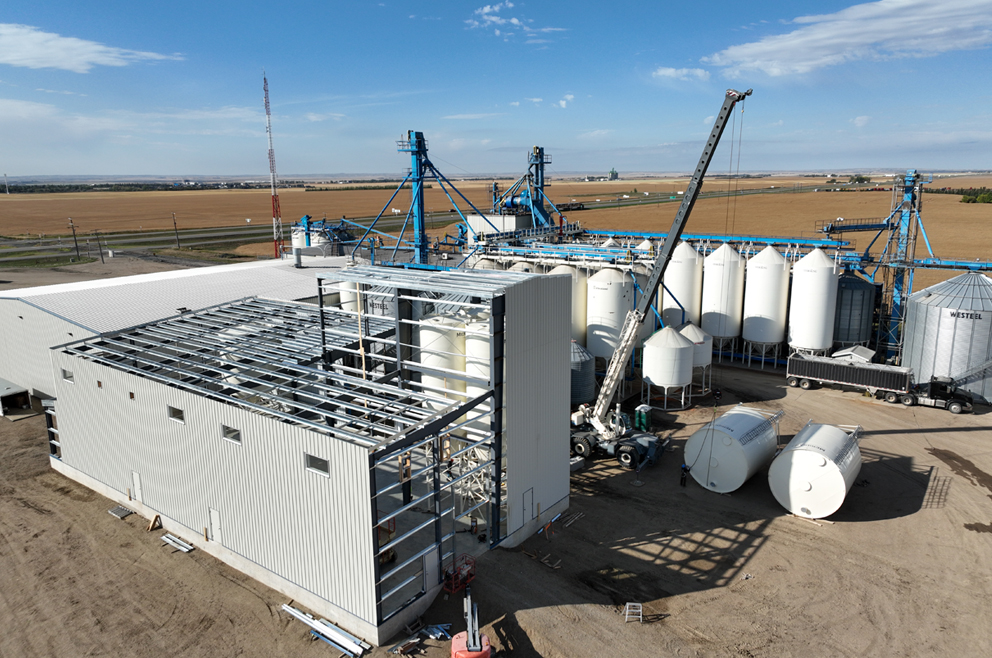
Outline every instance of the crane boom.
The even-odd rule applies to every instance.
[[[702,182],[734,106],[753,93],[751,88],[743,93],[729,88],[714,124],[699,161],[685,192],[682,202],[663,245],[660,250],[636,308],[628,313],[618,339],[618,346],[611,359],[598,397],[591,413],[584,416],[604,439],[611,440],[622,434],[625,430],[612,423],[608,425],[606,419],[609,406],[620,382],[625,365],[632,353],[640,326],[653,301],[672,254],[700,192]]]

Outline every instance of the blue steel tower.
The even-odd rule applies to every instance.
[[[418,264],[428,264],[428,239],[426,235],[424,193],[424,175],[430,165],[427,155],[428,146],[422,132],[410,130],[408,134],[408,140],[398,142],[398,151],[411,153],[411,172],[409,176],[412,192],[411,215],[414,232],[413,248],[414,254],[414,262]]]

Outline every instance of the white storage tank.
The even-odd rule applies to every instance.
[[[745,261],[738,252],[725,243],[705,258],[701,312],[701,328],[714,338],[725,339],[740,336],[743,300]]]
[[[788,342],[793,349],[817,351],[826,350],[832,347],[839,273],[835,262],[821,250],[817,248],[798,261],[793,268],[793,279],[789,319]]]
[[[791,513],[808,518],[821,518],[829,516],[840,508],[860,471],[862,461],[858,441],[861,428],[845,428],[832,425],[815,424],[811,421],[800,430],[774,461],[769,470],[769,485],[776,500]]]
[[[465,324],[462,318],[451,315],[432,315],[423,319],[422,324],[418,325],[420,364],[426,367],[464,373],[466,369],[466,341]],[[421,384],[437,389],[444,389],[448,393],[442,393],[436,390],[426,392],[431,395],[452,398],[460,401],[465,397],[454,394],[466,392],[466,383],[464,379],[441,372],[436,374],[421,373]],[[429,403],[432,408],[441,409],[448,405],[440,402]]]
[[[613,237],[609,237],[606,241],[603,242],[602,246],[608,248],[616,248],[621,246]]]
[[[634,248],[639,251],[650,252],[654,249],[654,243],[649,239],[645,239]]]
[[[658,290],[661,301],[663,320],[666,326],[678,326],[687,321],[699,326],[703,271],[703,258],[695,248],[685,242],[680,242],[674,249],[663,279],[664,285],[671,293],[667,292],[663,287]],[[682,319],[682,311],[675,299],[685,308],[685,320]]]
[[[657,327],[657,317],[652,309],[649,307],[645,314],[638,333],[638,337],[641,342],[645,341],[653,335]],[[634,293],[634,306],[640,303],[642,295],[645,291],[648,278],[645,274],[635,274],[636,285]],[[656,307],[656,298],[652,300]]]
[[[689,468],[689,473],[704,488],[719,493],[729,493],[738,489],[759,470],[772,461],[778,444],[777,421],[782,412],[774,413],[738,405],[719,418],[707,424],[692,434],[686,443],[684,451],[684,462]]]
[[[302,249],[307,247],[306,242],[306,231],[301,227],[293,227],[291,231],[291,245],[294,249],[298,248]]]
[[[687,323],[678,328],[679,333],[689,340],[694,344],[693,359],[693,367],[703,367],[711,365],[712,361],[712,337],[707,334],[698,327],[690,323]]]
[[[536,273],[540,273],[540,269],[536,264],[524,261],[517,261],[508,270],[515,272]]]
[[[574,405],[588,403],[594,399],[596,394],[595,373],[595,361],[592,355],[576,341],[572,339],[571,344],[570,365],[571,369],[570,382],[570,404]]]
[[[587,304],[587,277],[584,271],[569,265],[559,265],[547,273],[551,275],[560,275],[569,274],[572,278],[572,290],[571,329],[572,339],[585,346],[586,338]]]
[[[587,324],[586,347],[593,356],[603,358],[609,361],[618,345],[619,334],[628,312],[633,309],[634,291],[633,280],[626,274],[618,270],[607,268],[599,271],[587,280]]]
[[[354,282],[344,281],[339,283],[340,297],[340,306],[342,310],[357,313],[358,309],[359,296],[358,291],[358,284]]]
[[[968,272],[912,294],[907,301],[902,365],[913,368],[917,382],[928,382],[931,376],[944,376],[957,379],[992,359],[992,279],[982,273]],[[964,378],[960,387],[988,399],[992,398],[992,370],[979,370]]]
[[[790,268],[788,261],[772,246],[768,246],[748,261],[746,268],[746,290],[744,298],[742,338],[746,341],[762,344],[775,344],[785,342]]]
[[[666,327],[649,338],[644,344],[642,371],[644,381],[654,386],[665,388],[687,386],[692,382],[694,343],[671,327]]]
[[[465,320],[464,344],[465,348],[464,369],[467,376],[490,382],[490,363],[491,349],[489,313],[485,311],[472,311],[459,316]],[[490,387],[465,382],[466,399],[473,399],[485,393]],[[491,401],[487,400],[476,407],[467,414],[467,419],[480,417],[491,409]],[[471,426],[482,432],[488,432],[490,425],[489,418],[485,417]]]
[[[498,264],[492,260],[483,258],[478,260],[473,266],[473,269],[480,270],[501,270],[502,268],[498,266]]]
[[[873,337],[873,322],[876,294],[875,284],[853,273],[844,272],[839,278],[834,330],[834,347],[849,347],[857,345],[867,345]]]

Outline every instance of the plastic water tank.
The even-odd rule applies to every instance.
[[[465,325],[463,319],[449,315],[434,315],[424,318],[419,326],[420,363],[425,367],[435,368],[464,373],[466,368],[466,342]],[[449,392],[443,394],[439,391],[424,391],[432,395],[442,395],[452,397],[451,393],[466,393],[466,381],[441,373],[433,374],[421,373],[421,384],[437,389],[443,389]],[[438,402],[428,404],[435,409],[445,408],[446,404]],[[461,400],[462,396],[455,398]]]
[[[494,261],[487,259],[480,259],[473,265],[473,269],[482,270],[500,270],[501,268]]]
[[[306,233],[302,227],[294,227],[291,232],[291,244],[292,248],[306,248]]]
[[[707,334],[694,324],[687,323],[677,328],[680,333],[694,344],[693,359],[693,367],[701,367],[711,365],[713,349],[712,346],[712,337]]]
[[[571,369],[570,382],[570,404],[575,405],[591,402],[594,398],[596,393],[595,382],[595,361],[593,356],[576,341],[572,339],[571,344],[570,365]]]
[[[607,268],[599,271],[587,280],[587,326],[586,347],[593,356],[609,360],[617,347],[619,334],[628,312],[633,308],[634,286],[629,276],[619,270]]]
[[[667,387],[688,386],[692,380],[694,343],[671,327],[665,327],[650,337],[644,344],[642,372],[644,381],[654,386]]]
[[[790,346],[797,349],[818,350],[826,350],[832,347],[839,274],[837,266],[829,256],[817,248],[797,262],[793,268],[793,280],[789,318],[788,342]]]
[[[766,412],[738,405],[715,420],[708,423],[694,433],[686,442],[684,460],[693,478],[704,488],[719,493],[729,493],[738,489],[759,470],[772,461],[777,445],[777,432],[770,415]]]
[[[800,430],[774,461],[769,471],[769,485],[776,500],[786,509],[795,515],[811,518],[821,518],[829,516],[839,509],[859,474],[862,461],[857,438],[858,432],[831,425],[810,423]]]
[[[699,325],[703,272],[703,258],[695,248],[685,242],[681,242],[674,249],[663,279],[665,285],[671,294],[663,288],[658,289],[661,297],[662,315],[665,326],[680,326],[684,321]],[[682,318],[682,311],[675,299],[685,308],[685,319]]]
[[[745,262],[738,252],[725,243],[705,258],[701,312],[701,328],[715,338],[732,338],[740,335],[742,314]]]
[[[569,274],[572,278],[572,289],[571,298],[572,302],[571,317],[571,335],[573,340],[578,341],[581,345],[585,345],[586,339],[587,305],[587,277],[584,271],[569,265],[559,265],[548,272],[548,275],[560,275]]]
[[[773,344],[782,343],[786,336],[786,328],[790,267],[788,262],[774,247],[768,246],[748,261],[746,268],[746,287],[744,299],[742,337],[747,341],[762,344]]]

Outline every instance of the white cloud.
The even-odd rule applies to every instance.
[[[595,139],[607,136],[614,131],[611,129],[596,129],[578,135],[578,139]]]
[[[327,113],[319,114],[310,112],[303,116],[310,122],[321,122],[330,119],[338,121],[346,115],[337,113]]]
[[[563,99],[558,102],[558,106],[562,108],[565,108],[567,104],[567,101]]]
[[[527,44],[542,44],[551,43],[551,41],[546,39],[529,39],[524,42]]]
[[[0,64],[37,69],[44,68],[54,68],[80,73],[86,73],[95,66],[125,66],[136,61],[181,60],[182,56],[131,50],[107,46],[99,43],[42,31],[35,27],[16,24],[0,24]]]
[[[779,119],[779,120],[769,125],[776,127],[784,125],[784,121],[781,119]]]
[[[539,103],[543,101],[543,99],[541,98],[525,98],[525,100],[530,101],[534,103]]]
[[[677,69],[669,67],[660,67],[652,73],[652,77],[674,79],[683,81],[693,79],[704,81],[709,79],[710,73],[704,69],[694,68],[681,68]]]
[[[570,102],[575,99],[573,94],[565,94],[564,97],[565,100]]]
[[[705,125],[709,125],[713,123],[715,118],[715,116],[711,115],[703,119],[703,124]]]
[[[787,34],[766,37],[758,41],[732,46],[701,60],[711,65],[723,67],[728,76],[735,77],[745,72],[760,71],[771,76],[803,74],[825,67],[861,60],[881,60],[902,57],[927,57],[950,51],[982,48],[992,44],[992,0],[945,0],[938,3],[931,0],[882,0],[853,6],[831,14],[798,17],[791,22],[804,26]]]
[[[494,4],[488,4],[474,10],[473,17],[464,21],[469,29],[482,28],[492,28],[495,36],[500,37],[507,41],[514,36],[514,32],[508,32],[500,30],[500,26],[512,26],[522,30],[525,34],[561,32],[567,28],[551,27],[534,28],[531,24],[534,20],[507,15],[502,11],[514,8],[514,3],[507,1]],[[525,42],[531,44],[544,44],[550,41],[538,39],[530,39]]]
[[[444,116],[441,119],[452,120],[476,120],[495,116],[499,116],[499,113],[479,113],[477,114],[460,114]]]
[[[37,88],[35,91],[52,94],[70,95],[87,96],[87,95],[76,92],[61,90],[54,90],[42,88]]]
[[[851,121],[856,127],[861,128],[865,126],[870,122],[871,118],[870,116],[859,116],[851,120]]]
[[[520,102],[518,101],[515,101],[508,103],[512,106],[516,107],[520,105]]]

